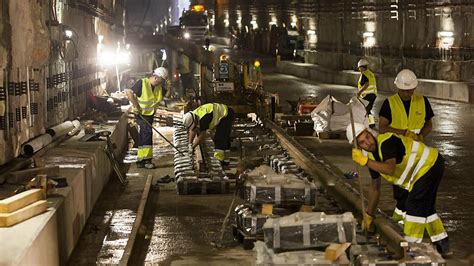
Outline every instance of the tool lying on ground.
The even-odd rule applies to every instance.
[[[180,154],[183,156],[187,156],[175,146],[162,134],[152,125],[140,114],[137,115],[149,126],[156,132],[169,144]]]
[[[116,158],[113,145],[110,139],[111,132],[109,131],[102,131],[97,133],[96,132],[97,136],[104,137],[106,138],[106,146],[105,151],[108,157],[117,176],[122,185],[126,185],[128,182],[121,172],[119,166],[118,161]]]

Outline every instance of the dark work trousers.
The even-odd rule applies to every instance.
[[[368,101],[368,105],[366,106],[366,110],[367,114],[371,114],[372,109],[374,105],[374,103],[376,99],[376,95],[372,93],[371,94],[367,94],[363,99],[367,101]]]
[[[444,171],[444,160],[440,153],[435,163],[430,170],[415,183],[412,190],[408,194],[406,202],[406,209],[407,215],[410,215],[423,217],[427,217],[437,212],[435,206],[438,188]]]
[[[396,208],[403,212],[407,211],[406,210],[406,202],[408,195],[408,191],[396,185],[392,185],[393,187],[393,196],[396,201]]]
[[[216,131],[214,135],[214,139],[215,149],[218,150],[223,150],[221,151],[229,150],[231,145],[231,138],[230,138],[233,120],[234,120],[234,112],[232,108],[228,107],[228,112],[226,117],[222,118],[216,128]]]
[[[189,89],[193,89],[193,73],[189,72],[191,73],[186,73],[180,74],[181,83],[182,87],[182,96],[184,97]]]
[[[141,117],[137,115],[136,118],[139,128],[138,147],[137,162],[142,162],[151,161],[153,156],[153,151],[152,147],[153,143],[153,132],[151,126],[153,124],[154,116],[155,115],[147,116],[144,115]],[[149,125],[143,120],[145,119],[150,125]]]

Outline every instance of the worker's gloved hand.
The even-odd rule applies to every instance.
[[[141,110],[140,106],[132,106],[132,112],[136,114],[141,114]]]
[[[424,138],[423,135],[419,134],[417,136],[417,141],[422,142],[424,142]]]
[[[364,213],[364,215],[361,227],[363,231],[373,232],[374,231],[374,227],[373,224],[374,218],[370,215],[366,213]]]
[[[406,130],[405,132],[405,136],[414,140],[418,140],[418,135],[415,133],[409,130]]]
[[[360,149],[353,148],[352,151],[352,157],[353,161],[354,161],[359,164],[359,165],[364,166],[366,165],[368,161],[368,157],[364,155]]]
[[[194,149],[195,151],[193,144],[189,144],[188,147],[188,153],[191,155],[195,154],[194,153]]]

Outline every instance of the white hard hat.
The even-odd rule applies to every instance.
[[[394,82],[398,89],[405,90],[411,90],[416,88],[418,84],[418,81],[416,76],[413,71],[412,71],[408,69],[402,69],[397,75]]]
[[[364,124],[358,123],[354,123],[354,129],[356,137],[357,138],[363,131],[367,129],[367,128]],[[351,145],[354,139],[352,129],[352,124],[349,124],[346,129],[346,137]]]
[[[168,72],[166,68],[162,67],[160,67],[156,68],[153,72],[153,75],[160,77],[164,79],[167,79],[168,75]]]
[[[368,60],[364,59],[360,59],[357,64],[358,69],[360,67],[367,67],[369,64]]]
[[[188,129],[192,126],[195,121],[195,115],[191,112],[187,112],[183,117],[183,121],[182,121],[184,126]]]

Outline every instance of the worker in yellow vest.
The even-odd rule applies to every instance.
[[[368,103],[366,107],[366,111],[368,115],[368,122],[371,127],[375,127],[375,120],[372,111],[377,95],[377,88],[376,79],[374,73],[368,68],[369,62],[365,59],[360,59],[357,65],[359,70],[361,74],[358,81],[358,87],[357,96],[367,101]]]
[[[397,93],[387,98],[383,103],[379,113],[379,133],[385,133],[390,132],[409,137],[415,140],[423,142],[425,137],[432,131],[432,120],[434,113],[427,98],[414,92],[419,82],[416,76],[411,70],[405,69],[398,73],[394,83],[398,89]],[[403,222],[403,216],[405,212],[405,203],[407,195],[406,190],[401,189],[397,186],[393,186],[394,196],[397,204],[392,216],[393,219],[398,222]]]
[[[369,231],[372,227],[376,208],[380,197],[380,175],[391,183],[407,191],[406,210],[406,215],[404,219],[404,231],[405,239],[409,242],[422,242],[425,229],[438,250],[444,258],[453,255],[450,251],[448,237],[441,220],[436,211],[435,205],[437,192],[444,170],[444,160],[437,150],[411,138],[393,133],[385,133],[377,135],[360,123],[356,123],[353,130],[352,125],[348,125],[346,132],[349,142],[357,141],[359,149],[353,148],[352,153],[352,159],[361,166],[367,166],[371,172],[372,182],[367,209],[363,219],[362,228]]]
[[[180,75],[181,84],[182,88],[182,97],[186,97],[187,93],[189,90],[193,91],[193,81],[194,75],[191,68],[190,59],[184,52],[184,49],[180,48],[178,49],[179,55],[178,71]]]
[[[183,117],[183,126],[188,129],[190,134],[189,133],[190,152],[194,151],[195,148],[205,140],[208,135],[208,131],[213,130],[215,127],[214,142],[215,146],[214,157],[220,161],[222,165],[228,165],[228,161],[225,157],[225,151],[230,150],[231,142],[230,134],[231,134],[232,125],[234,118],[234,111],[229,107],[223,104],[215,103],[208,103],[200,106],[193,111],[187,112]]]
[[[168,71],[162,67],[157,67],[150,76],[139,80],[129,89],[127,91],[128,98],[132,104],[133,108],[132,112],[133,112],[142,116],[135,116],[140,129],[138,140],[137,165],[138,168],[142,168],[153,169],[155,166],[152,161],[153,155],[153,135],[152,128],[149,126],[153,124],[154,120],[155,109],[162,100],[165,93],[168,98],[171,93],[171,88],[166,88],[166,81],[168,77]],[[144,121],[145,119],[149,124]]]

